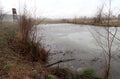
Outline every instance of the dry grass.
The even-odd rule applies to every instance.
[[[47,62],[48,56],[49,51],[46,51],[44,47],[39,40],[38,42],[36,38],[37,38],[37,27],[35,26],[35,22],[32,18],[25,14],[24,13],[21,17],[20,15],[19,26],[19,32],[18,30],[17,34],[16,38],[17,36],[17,41],[19,45],[17,46],[20,50],[19,52],[28,59],[34,61],[38,61]]]
[[[21,16],[21,18],[19,24],[15,23],[4,22],[4,24],[0,25],[0,58],[0,79],[8,79],[6,78],[13,79],[46,79],[45,76],[46,76],[45,74],[49,75],[46,68],[44,66],[47,61],[48,55],[48,53],[39,41],[36,42],[35,39],[37,38],[32,38],[35,37],[37,37],[32,33],[36,32],[32,29],[34,29],[34,20],[33,20],[27,16]],[[31,33],[33,36],[31,38]],[[34,62],[35,61],[37,62]]]

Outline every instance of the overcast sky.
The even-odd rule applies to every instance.
[[[3,7],[6,12],[11,13],[11,8],[17,8],[18,12],[20,7],[21,10],[23,6],[24,8],[25,3],[28,9],[31,13],[35,13],[35,6],[36,8],[36,12],[37,16],[39,16],[51,18],[71,18],[77,16],[75,17],[86,16],[93,16],[97,10],[97,7],[99,7],[103,4],[105,4],[105,7],[108,8],[108,1],[110,0],[0,0],[0,5]],[[120,8],[120,0],[112,0],[112,8],[114,12],[118,13],[118,12]]]

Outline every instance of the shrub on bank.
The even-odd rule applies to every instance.
[[[23,56],[27,57],[27,59],[34,61],[41,61],[46,63],[48,58],[48,54],[49,52],[45,50],[44,46],[42,46],[42,45],[39,40],[38,42],[36,38],[37,38],[37,26],[35,24],[35,20],[34,20],[30,17],[25,14],[24,13],[21,17],[20,15],[19,26],[19,33],[18,33],[20,37],[19,36],[19,40],[18,38],[20,45],[19,43],[20,47],[19,45],[20,52]]]
[[[93,69],[88,68],[86,69],[85,69],[81,72],[79,74],[81,79],[98,79],[96,74]]]
[[[100,79],[102,78],[98,78],[98,77],[94,71],[93,69],[89,68],[87,68],[79,72],[76,72],[66,68],[62,68],[54,67],[55,68],[50,68],[51,71],[53,75],[54,75],[61,79]]]
[[[6,53],[10,52],[9,51],[8,49],[12,50],[13,51],[17,54],[21,55],[22,56],[26,59],[30,60],[31,61],[40,61],[44,63],[46,63],[48,58],[48,55],[49,51],[46,51],[44,47],[41,43],[40,41],[36,41],[37,35],[36,36],[37,30],[36,32],[37,26],[36,28],[35,23],[33,19],[26,15],[22,15],[18,21],[18,23],[4,23],[1,25],[0,26],[0,50],[2,50]],[[5,52],[4,50],[5,47]]]

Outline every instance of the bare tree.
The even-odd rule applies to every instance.
[[[93,20],[94,20],[94,23],[102,23],[102,19],[104,19],[102,17],[104,6],[103,4],[102,7],[98,8],[97,14],[96,15]]]
[[[92,34],[94,39],[95,39],[97,43],[101,48],[103,51],[105,59],[105,69],[103,78],[105,79],[109,79],[110,77],[111,63],[112,57],[113,59],[112,53],[113,55],[112,50],[112,49],[114,42],[115,38],[116,40],[116,35],[118,30],[117,27],[112,27],[111,29],[110,24],[111,22],[112,24],[111,19],[111,0],[109,0],[109,9],[107,17],[107,26],[103,27],[100,28],[104,28],[103,29],[99,31],[95,29],[94,32],[95,30],[94,34],[92,31],[91,34]],[[101,18],[102,15],[101,14],[102,8],[99,12],[100,15],[99,15],[98,19],[102,19],[102,16]]]
[[[109,79],[110,73],[111,64],[111,60],[113,57],[112,53],[112,49],[114,42],[115,38],[116,40],[116,35],[118,30],[117,27],[112,28],[112,29],[108,26],[106,27],[101,27],[103,31],[99,32],[101,31],[93,30],[96,32],[92,33],[94,32],[91,32],[93,36],[93,37],[96,41],[99,46],[102,50],[105,58],[105,68],[104,79]],[[114,28],[114,33],[113,31]]]

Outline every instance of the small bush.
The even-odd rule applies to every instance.
[[[35,25],[35,21],[29,16],[25,13],[24,14],[20,16],[19,25],[19,33],[18,31],[16,36],[18,45],[17,46],[19,50],[19,53],[25,57],[26,57],[26,59],[33,61],[41,61],[45,63],[47,62],[48,56],[48,51],[45,50],[45,49],[39,41],[37,41],[37,27]]]
[[[3,68],[6,72],[10,72],[14,65],[13,64],[7,63]]]
[[[36,70],[32,70],[34,71],[30,72],[30,76],[34,78],[38,77],[39,75],[38,71]]]
[[[52,75],[48,75],[48,79],[56,79],[56,77]]]
[[[80,78],[83,79],[97,79],[97,77],[95,73],[92,69],[88,68],[86,69],[81,72],[80,73]]]
[[[11,49],[7,48],[6,47],[3,51],[3,53],[8,55],[12,53],[13,51]]]
[[[63,79],[75,79],[75,74],[74,76],[73,71],[70,70],[65,68],[52,68],[51,70],[52,74],[57,76],[58,78]]]

